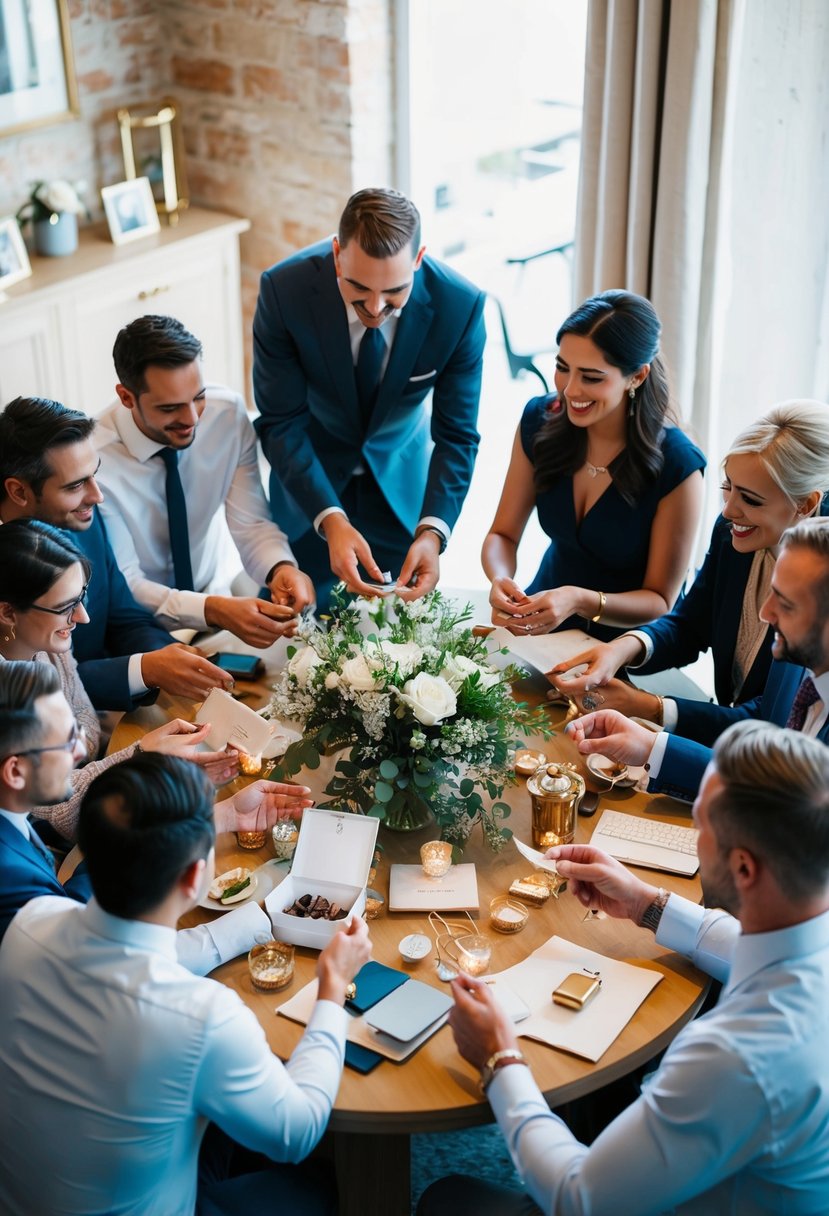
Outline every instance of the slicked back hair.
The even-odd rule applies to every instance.
[[[410,247],[414,259],[420,247],[421,223],[419,212],[413,203],[402,194],[394,190],[381,188],[368,188],[355,193],[348,201],[341,217],[338,230],[339,245],[343,248],[354,238],[367,256],[379,259],[389,258]]]

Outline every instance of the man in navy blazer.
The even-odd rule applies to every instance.
[[[17,397],[0,415],[0,521],[32,517],[70,532],[70,539],[90,561],[93,567],[85,601],[90,623],[77,626],[73,636],[73,650],[84,686],[96,710],[128,710],[155,699],[159,690],[201,701],[213,686],[227,687],[233,680],[195,650],[178,644],[134,598],[116,562],[97,504],[104,499],[95,477],[99,461],[90,441],[95,421],[50,399]]]
[[[648,790],[691,801],[695,798],[711,756],[711,748],[720,732],[733,722],[755,717],[798,730],[829,743],[829,518],[812,518],[795,525],[783,534],[769,593],[759,615],[774,628],[773,661],[762,695],[735,707],[728,707],[701,702],[686,702],[681,724],[684,735],[662,731],[657,735],[615,711],[599,711],[576,720],[567,727],[582,754],[602,753],[621,763],[649,766]]]
[[[479,441],[476,426],[484,346],[483,293],[441,263],[425,256],[420,243],[420,216],[412,203],[393,190],[371,189],[358,192],[347,202],[336,236],[299,252],[263,273],[254,325],[254,390],[260,416],[255,425],[271,467],[270,496],[272,513],[287,533],[300,565],[312,575],[322,604],[336,575],[357,592],[371,591],[357,564],[373,582],[389,570],[409,598],[416,598],[436,586],[439,560],[468,491]],[[431,417],[424,403],[431,392]]]

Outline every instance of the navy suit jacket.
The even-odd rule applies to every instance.
[[[786,662],[773,661],[762,697],[732,708],[707,706],[700,702],[704,709],[719,709],[729,717],[712,738],[706,728],[703,732],[711,745],[722,729],[734,722],[752,718],[765,720],[785,727],[797,690],[808,669]],[[712,757],[712,747],[698,738],[692,739],[671,733],[658,777],[649,782],[649,792],[664,793],[684,801],[694,801],[706,768]],[[829,718],[816,736],[823,742],[829,742]],[[707,728],[708,723],[700,721],[699,725]]]
[[[330,239],[297,253],[263,273],[254,325],[254,391],[260,416],[254,423],[271,466],[270,497],[272,515],[292,540],[306,533],[319,512],[341,504],[338,496],[360,462],[371,470],[393,512],[410,533],[423,515],[436,516],[453,528],[470,484],[479,438],[476,428],[485,335],[483,318],[484,294],[439,262],[424,257],[398,321],[394,341],[367,434],[363,434],[346,311],[337,283]],[[422,402],[433,389],[431,421]]]
[[[30,900],[43,895],[69,896],[85,904],[92,896],[91,886],[84,862],[80,865],[65,886],[61,884],[48,860],[29,839],[4,817],[0,815],[0,942],[14,915]]]
[[[156,650],[169,645],[174,640],[157,622],[152,613],[137,603],[119,569],[100,512],[95,507],[93,523],[86,531],[66,533],[67,537],[89,559],[92,569],[86,605],[90,620],[88,624],[78,625],[73,634],[73,652],[78,664],[79,674],[94,707],[99,710],[130,710],[139,704],[146,704],[156,699],[156,690],[137,698],[131,697],[128,680],[128,665],[131,654]]]

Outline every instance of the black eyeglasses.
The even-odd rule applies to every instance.
[[[12,756],[21,757],[25,756],[38,755],[53,751],[74,752],[79,743],[85,743],[85,729],[75,721],[69,738],[66,742],[58,744],[28,749],[11,753]],[[7,756],[0,763],[11,757]]]
[[[31,604],[30,608],[45,612],[60,617],[65,617],[68,624],[72,622],[72,618],[76,610],[80,606],[85,605],[88,589],[88,583],[85,584],[79,597],[64,606],[56,608],[48,607],[36,604]]]

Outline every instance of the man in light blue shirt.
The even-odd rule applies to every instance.
[[[692,1216],[824,1215],[829,1209],[829,1057],[826,1047],[826,1010],[829,1005],[829,752],[818,740],[765,723],[749,722],[731,726],[717,743],[695,807],[701,880],[710,911],[641,881],[618,862],[590,846],[570,845],[548,851],[584,906],[654,929],[659,943],[682,952],[725,985],[717,1007],[682,1029],[635,1101],[587,1148],[548,1108],[516,1046],[514,1029],[483,983],[463,977],[453,983],[456,1006],[449,1018],[461,1055],[482,1071],[482,1084],[529,1194],[519,1194],[463,1178],[447,1178],[425,1192],[418,1215],[505,1216],[542,1212],[565,1216],[637,1216],[669,1212]]]
[[[0,951],[0,1144],[0,1196],[7,1216],[105,1216],[225,1216],[277,1210],[317,1215],[332,1210],[325,1188],[300,1186],[294,1170],[261,1168],[229,1178],[217,1177],[216,1162],[207,1163],[211,1181],[197,1184],[198,1148],[210,1120],[235,1143],[277,1162],[299,1162],[315,1147],[325,1129],[342,1072],[346,1022],[345,989],[371,952],[365,922],[356,918],[334,937],[318,960],[319,999],[300,1043],[285,1066],[272,1054],[259,1021],[230,988],[188,972],[177,962],[175,925],[192,908],[212,878],[214,833],[212,787],[198,767],[171,757],[143,752],[101,774],[89,788],[80,811],[79,836],[95,897],[87,905],[51,895],[31,901],[11,923]]]

